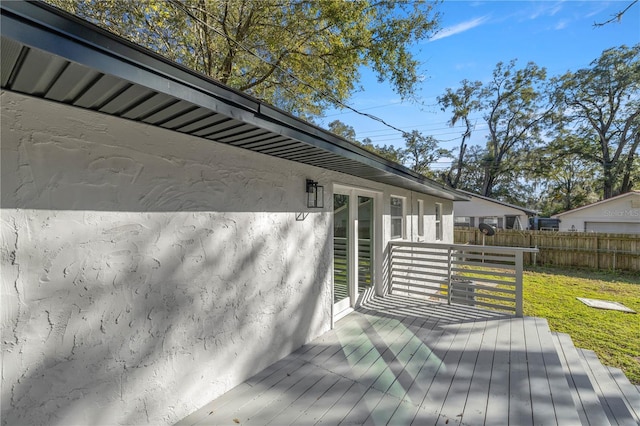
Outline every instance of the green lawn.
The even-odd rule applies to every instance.
[[[594,351],[605,365],[621,368],[632,383],[640,384],[640,274],[631,274],[552,268],[536,268],[524,272],[524,315],[535,316],[547,319],[552,330],[569,334],[577,347]],[[639,313],[634,314],[590,308],[575,298],[582,297],[620,302]]]

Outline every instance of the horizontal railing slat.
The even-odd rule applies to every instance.
[[[452,272],[459,272],[467,274],[475,273],[480,274],[490,275],[515,278],[516,276],[515,272],[515,268],[502,268],[505,269],[510,269],[512,272],[489,271],[482,270],[478,269],[472,269],[452,267]]]
[[[451,263],[456,265],[471,266],[476,267],[480,266],[484,268],[505,269],[515,269],[515,265],[511,264],[484,263],[480,262],[471,262],[456,261]]]
[[[525,252],[537,252],[536,249],[437,243],[418,243],[402,241],[395,241],[390,244],[390,269],[391,291],[395,290],[409,295],[445,299],[450,303],[458,303],[492,309],[506,310],[522,317],[522,257]]]

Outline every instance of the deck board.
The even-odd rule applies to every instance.
[[[328,389],[299,416],[295,419],[292,424],[299,425],[315,424],[321,420],[326,414],[330,412],[333,408],[354,385],[355,387],[355,382],[341,377],[336,383]]]
[[[630,413],[635,419],[640,426],[640,390],[633,386],[629,380],[620,369],[612,367],[606,367],[615,383],[618,387],[621,395],[625,402]]]
[[[564,371],[566,371],[567,380],[572,390],[572,395],[580,417],[583,423],[594,425],[601,425],[606,426],[610,424],[599,399],[588,376],[583,367],[578,352],[569,336],[565,334],[556,333],[555,337],[558,343],[558,351],[565,361]]]
[[[531,395],[531,408],[533,416],[533,424],[539,425],[548,424],[552,424],[556,422],[556,417],[553,402],[553,398],[545,364],[538,329],[539,323],[537,323],[535,318],[528,317],[524,318],[526,351],[529,374],[529,384]]]
[[[395,424],[437,425],[528,424],[581,424],[547,323],[533,318],[519,318],[466,306],[455,306],[397,296],[389,296],[382,299],[375,299],[337,322],[334,329],[262,371],[182,421],[180,425],[249,424],[265,425],[360,424],[370,425]]]
[[[476,367],[485,330],[486,322],[482,321],[472,323],[469,336],[465,346],[464,346],[461,358],[456,370],[453,374],[451,385],[445,398],[440,415],[447,416],[453,416],[456,418],[462,418],[464,412]],[[485,399],[486,404],[486,395],[480,395],[473,398],[478,400]],[[444,416],[439,418],[438,424],[443,423]]]
[[[509,377],[511,342],[510,343],[511,327],[511,320],[500,320],[498,324],[496,344],[494,350],[494,361],[492,365],[487,406],[487,411],[485,417],[485,424],[508,424],[509,412]]]
[[[612,424],[622,425],[637,426],[635,419],[627,407],[625,402],[622,397],[617,386],[614,382],[608,371],[599,361],[596,354],[593,351],[581,349],[577,352],[581,354],[587,373],[591,375],[596,388],[596,392],[609,419]]]
[[[533,425],[533,419],[531,393],[526,349],[524,319],[519,319],[511,321],[511,338],[509,386],[509,424],[514,424],[522,426]]]

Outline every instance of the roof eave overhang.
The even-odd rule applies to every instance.
[[[511,208],[520,211],[524,213],[528,216],[535,216],[539,214],[539,212],[515,205],[497,200],[477,194],[462,190],[457,191],[460,192],[470,197],[470,201],[474,197],[485,201],[497,204],[501,206]]]
[[[70,64],[79,64],[82,72],[91,72],[114,79],[129,91],[148,91],[150,96],[164,96],[169,106],[172,101],[186,103],[185,111],[192,115],[214,115],[224,117],[231,123],[227,127],[243,127],[244,135],[261,130],[265,132],[264,138],[278,136],[279,150],[265,144],[255,151],[356,176],[375,181],[451,200],[469,200],[467,196],[428,179],[398,164],[388,161],[337,136],[177,64],[94,26],[80,19],[45,4],[26,2],[2,2],[1,30],[3,43],[2,88],[77,106],[86,107],[130,119],[121,111],[115,113],[105,104],[85,102],[81,105],[74,99],[60,99],[48,95],[50,90]],[[37,49],[39,56],[35,59],[44,62],[39,81],[20,87],[14,84],[24,70],[20,63],[31,49]],[[219,143],[219,136],[227,133],[211,133],[207,138]],[[241,147],[242,136],[239,132],[234,144]],[[165,127],[166,121],[160,124],[143,120],[137,120]],[[173,130],[181,131],[189,126],[184,126]],[[184,132],[198,136],[198,132]],[[21,81],[32,81],[29,77]],[[113,97],[125,95],[116,93]]]

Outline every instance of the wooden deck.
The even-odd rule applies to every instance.
[[[558,425],[607,424],[607,412],[596,411],[597,395],[583,396],[586,405],[578,410],[575,400],[580,400],[566,367],[567,359],[558,355],[558,336],[552,335],[545,320],[537,318],[519,318],[466,306],[428,302],[400,296],[389,296],[375,299],[338,322],[334,329],[253,377],[181,421],[179,425],[231,425],[238,424],[309,425],[313,424],[470,425]]]

